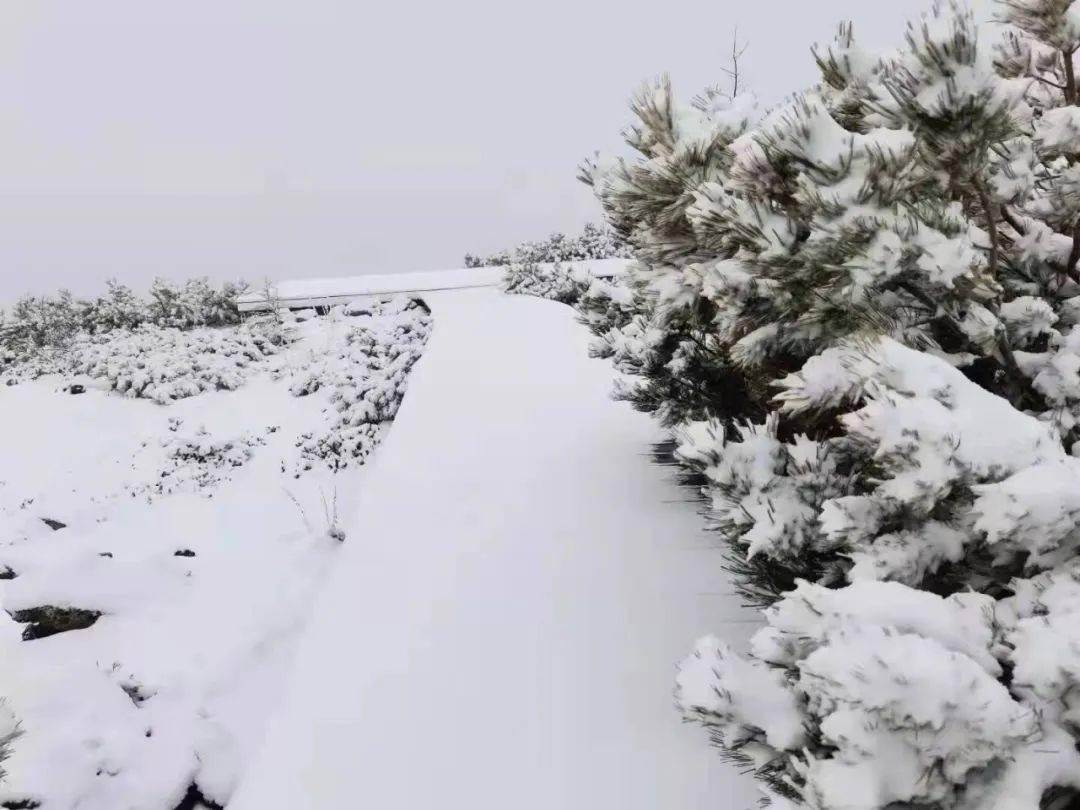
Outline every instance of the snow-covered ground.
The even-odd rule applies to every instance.
[[[413,310],[372,318],[337,314],[295,325],[296,343],[248,368],[239,388],[181,397],[167,406],[109,391],[110,379],[88,380],[86,394],[67,394],[68,378],[51,376],[0,389],[0,576],[0,606],[0,697],[21,725],[0,786],[0,806],[36,806],[59,810],[173,810],[195,783],[206,797],[224,804],[260,740],[265,718],[278,699],[294,645],[324,574],[341,554],[341,543],[331,535],[336,516],[353,509],[366,472],[355,463],[335,472],[310,453],[303,437],[324,435],[339,415],[333,399],[347,393],[354,405],[365,402],[338,382],[351,368],[333,365],[360,324],[390,328],[419,315]],[[8,616],[43,606],[81,609],[93,626],[23,641],[28,625]],[[142,374],[181,370],[189,357],[161,350],[138,362]],[[324,369],[323,388],[301,398],[289,389],[298,379],[307,386],[313,370]]]
[[[611,367],[586,355],[587,335],[567,306],[484,287],[426,294],[435,326],[393,426],[367,465],[332,471],[318,464],[294,478],[297,436],[326,433],[334,390],[293,397],[288,388],[338,351],[350,318],[319,318],[299,325],[301,341],[249,368],[237,390],[200,393],[165,406],[108,392],[105,384],[71,396],[55,376],[0,389],[0,573],[10,568],[18,577],[0,580],[0,603],[13,612],[49,603],[102,613],[92,626],[23,642],[25,626],[0,613],[0,694],[22,725],[0,789],[0,804],[39,801],[45,810],[173,810],[198,793],[232,810],[487,808],[749,809],[758,797],[752,785],[701,743],[700,731],[682,724],[671,703],[676,663],[700,633],[720,629],[739,645],[757,618],[738,609],[695,507],[648,455],[658,434],[648,418],[610,400]],[[229,458],[203,476],[176,464],[176,449]]]
[[[385,810],[517,808],[521,810],[745,808],[757,800],[751,781],[726,765],[672,709],[673,666],[703,629],[717,627],[734,639],[744,638],[754,618],[738,610],[694,508],[647,455],[657,434],[647,418],[609,399],[610,367],[586,356],[587,335],[564,305],[481,289],[429,295],[435,328],[393,429],[368,469],[344,546],[298,650],[296,669],[261,755],[243,780],[229,810],[372,808]]]

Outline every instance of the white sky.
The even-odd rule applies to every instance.
[[[854,19],[859,38],[874,48],[899,44],[904,21],[930,5],[928,0],[554,0],[529,5],[487,0],[370,3],[353,0],[188,0],[177,4],[131,0],[5,0],[0,11],[0,301],[65,285],[79,293],[95,293],[109,275],[143,288],[154,275],[248,278],[356,274],[459,266],[464,252],[487,252],[600,217],[588,189],[575,181],[575,167],[595,149],[617,149],[619,130],[629,119],[625,100],[641,81],[666,69],[686,96],[719,79],[735,26],[751,46],[743,60],[747,80],[766,100],[775,101],[815,80],[809,45],[829,39],[839,19]]]

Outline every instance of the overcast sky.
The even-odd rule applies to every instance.
[[[808,46],[830,38],[838,19],[852,19],[863,42],[876,47],[898,44],[904,21],[930,5],[930,0],[560,0],[527,4],[466,0],[451,3],[365,2],[354,0],[194,0],[171,4],[137,0],[5,0],[0,11],[0,301],[66,286],[81,294],[95,293],[111,275],[142,289],[154,275],[253,279],[391,272],[459,266],[464,252],[487,252],[600,218],[589,191],[575,180],[575,165],[595,149],[617,149],[619,130],[629,119],[625,100],[642,80],[666,70],[686,96],[719,80],[735,27],[750,46],[744,59],[745,78],[766,100],[775,101],[815,79]]]

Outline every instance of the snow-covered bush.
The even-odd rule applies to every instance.
[[[610,229],[587,222],[579,236],[569,237],[560,233],[553,233],[544,240],[525,242],[511,250],[506,250],[484,257],[467,254],[464,260],[466,267],[501,266],[516,264],[528,265],[558,263],[625,257],[630,254],[624,242]]]
[[[718,422],[685,425],[679,457],[707,479],[714,524],[752,560],[760,555],[794,573],[782,585],[790,588],[795,577],[812,570],[818,582],[837,583],[845,580],[888,579],[949,592],[969,584],[990,591],[1013,573],[1052,566],[1062,554],[1075,554],[1067,521],[1073,507],[1065,494],[1074,470],[1052,427],[1013,408],[1007,401],[981,389],[945,361],[882,337],[878,342],[845,342],[808,361],[802,370],[781,380],[780,408],[762,424],[729,428]],[[816,440],[799,434],[786,441],[779,433],[784,419],[805,419],[852,404],[859,406],[840,417],[840,431]],[[1034,513],[1028,493],[1042,491],[1047,514]],[[763,601],[778,597],[779,591],[768,591]]]
[[[185,331],[175,328],[145,325],[133,331],[116,331],[80,339],[71,349],[71,366],[76,373],[107,381],[110,388],[128,397],[151,399],[161,404],[215,390],[232,390],[243,384],[252,366],[277,352],[283,340],[282,332],[265,330],[264,324],[250,323],[233,329],[198,328]]]
[[[502,289],[509,294],[530,295],[573,305],[577,302],[586,289],[590,279],[589,274],[570,265],[565,265],[559,262],[544,264],[529,262],[520,263],[515,262],[508,265],[503,276]]]
[[[296,396],[307,396],[323,389],[329,389],[329,399],[333,412],[324,430],[303,434],[297,442],[298,456],[294,472],[297,476],[321,462],[333,470],[363,463],[379,442],[385,428],[393,419],[404,396],[409,371],[419,358],[430,331],[431,321],[428,311],[420,302],[403,297],[352,307],[347,332],[339,348],[314,363],[292,382],[289,390]]]
[[[1080,787],[1080,758],[1072,736],[1063,682],[1077,676],[1075,656],[1059,655],[1058,668],[1027,687],[1006,686],[1004,673],[1034,633],[1063,634],[1053,640],[1075,643],[1076,632],[1064,626],[1075,614],[1075,579],[1051,589],[1051,604],[1061,607],[1058,623],[1037,628],[1029,617],[999,625],[992,597],[971,593],[942,597],[893,583],[864,582],[833,590],[804,582],[765,613],[769,625],[754,635],[750,658],[744,658],[716,638],[704,638],[679,670],[677,699],[683,711],[708,727],[716,740],[742,761],[756,766],[777,793],[799,799],[812,808],[946,807],[951,808],[1036,808],[1047,791],[1064,786]],[[1057,650],[1029,649],[1040,658]]]
[[[146,305],[130,288],[114,279],[108,279],[106,283],[106,294],[96,299],[90,307],[90,331],[98,334],[116,329],[134,329],[151,318]]]
[[[63,289],[54,297],[25,296],[17,301],[10,312],[3,318],[0,334],[3,339],[3,353],[10,363],[28,358],[39,352],[66,348],[83,327],[86,319],[85,305],[75,299],[69,291]]]
[[[149,301],[142,300],[128,287],[113,279],[106,281],[106,294],[93,300],[76,299],[68,290],[62,290],[54,297],[25,296],[16,303],[9,314],[0,311],[0,369],[13,381],[64,371],[67,353],[77,338],[87,335],[101,335],[116,330],[132,331],[144,324],[180,328],[233,325],[241,322],[236,300],[247,288],[247,284],[227,282],[218,289],[213,288],[205,278],[194,278],[179,286],[159,278],[153,283]]]
[[[9,746],[19,734],[19,729],[17,721],[14,715],[10,710],[5,701],[0,700],[0,782],[4,779],[3,761],[9,756]]]
[[[628,129],[628,144],[640,159],[600,160],[584,165],[581,178],[592,185],[613,230],[632,247],[637,262],[632,263],[626,275],[606,292],[620,296],[622,310],[610,330],[592,329],[599,337],[593,353],[621,358],[620,369],[626,373],[617,394],[641,410],[656,414],[666,426],[688,420],[750,413],[742,379],[728,360],[726,342],[714,330],[715,305],[701,294],[704,269],[696,264],[717,248],[699,244],[689,214],[699,188],[718,194],[733,159],[731,145],[760,117],[755,99],[747,94],[732,98],[712,89],[688,107],[677,106],[667,77],[642,88],[631,103],[640,124]],[[595,318],[596,299],[587,296],[579,308],[586,323]],[[635,317],[625,317],[631,307]]]
[[[181,330],[152,325],[75,338],[72,353],[114,387],[163,399],[237,380],[247,380],[238,392],[183,400],[164,410],[90,392],[84,397],[55,396],[52,381],[0,393],[10,413],[36,414],[0,452],[6,485],[0,487],[0,666],[0,760],[1,808],[206,808],[227,806],[258,749],[268,714],[279,701],[311,603],[338,559],[357,482],[353,451],[370,452],[400,403],[405,373],[415,360],[431,319],[421,305],[404,301],[354,305],[317,318],[311,312],[248,320],[241,326]],[[327,456],[300,481],[292,481],[298,435],[314,427]],[[2,701],[7,698],[23,733],[7,745],[15,726]],[[286,389],[293,378],[310,396],[296,400]]]
[[[749,660],[706,640],[680,676],[680,705],[735,757],[746,757],[780,795],[819,808],[1035,808],[1080,802],[1075,639],[1071,632],[1080,530],[1080,214],[1074,165],[1080,158],[1080,100],[1073,62],[1080,43],[1080,16],[1062,0],[999,1],[1006,36],[992,49],[962,5],[943,2],[908,27],[903,48],[880,56],[861,49],[846,24],[830,47],[815,49],[821,83],[761,117],[751,98],[710,91],[688,106],[678,104],[664,79],[636,95],[628,141],[637,158],[592,163],[584,170],[613,228],[636,253],[621,290],[582,298],[581,315],[598,336],[592,351],[612,358],[621,373],[617,393],[675,430],[678,458],[701,488],[738,589],[770,611]]]
[[[579,319],[597,338],[602,338],[614,330],[620,329],[628,324],[640,310],[642,306],[631,287],[618,278],[612,279],[592,278],[579,296],[575,306],[579,314]],[[596,343],[594,352],[599,356],[605,356],[605,351]]]
[[[175,420],[171,435],[162,439],[157,443],[165,452],[165,462],[154,480],[128,489],[131,494],[148,496],[187,492],[211,494],[214,489],[229,479],[231,471],[248,463],[254,455],[254,448],[267,444],[264,437],[249,431],[225,438],[213,436],[203,427],[189,433],[180,433],[181,420]]]
[[[240,319],[235,301],[238,296],[247,290],[247,285],[242,282],[235,284],[226,282],[220,290],[213,289],[206,278],[192,278],[179,286],[163,278],[156,278],[151,287],[148,305],[148,316],[151,321],[161,326],[184,328],[199,326],[217,326],[237,323]]]
[[[34,379],[47,374],[62,372],[67,367],[67,354],[75,338],[92,327],[93,315],[89,304],[76,300],[67,290],[62,290],[54,297],[25,296],[16,302],[10,313],[0,312],[0,369],[6,384],[11,385],[23,379]]]

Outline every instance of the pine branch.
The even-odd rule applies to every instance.
[[[1017,407],[1021,407],[1028,398],[1028,380],[1019,367],[1005,331],[1000,331],[997,338],[997,349],[1002,358],[1008,378],[1011,384],[1011,399]]]
[[[1022,236],[1026,234],[1026,230],[1020,222],[1009,210],[1007,206],[1003,205],[999,208],[1002,219],[1020,235]]]
[[[1000,250],[998,229],[991,200],[982,178],[976,178],[973,182],[987,221],[987,228],[991,244],[990,257],[990,273],[996,279],[998,275],[999,259]]]
[[[996,348],[1004,366],[1010,385],[1010,399],[1019,407],[1027,398],[1028,381],[1019,367],[1006,334],[1002,331],[996,338]],[[902,282],[899,287],[910,294],[940,318],[953,336],[966,346],[970,345],[971,341],[959,322],[950,314],[941,309],[931,296],[910,282]]]
[[[1071,279],[1080,283],[1080,275],[1077,271],[1077,265],[1080,260],[1080,219],[1073,225],[1072,240],[1072,244],[1065,271],[1065,274]]]
[[[1064,89],[1066,105],[1075,105],[1077,102],[1077,90],[1075,72],[1073,62],[1073,57],[1074,51],[1062,51],[1066,84]]]
[[[1032,74],[1031,77],[1040,82],[1049,86],[1067,93],[1068,89],[1066,85],[1059,84],[1037,74]]]
[[[930,295],[909,281],[903,281],[898,286],[918,301],[931,312],[934,319],[940,318],[954,338],[966,345],[970,342],[968,337],[956,319],[950,314],[944,311]]]

